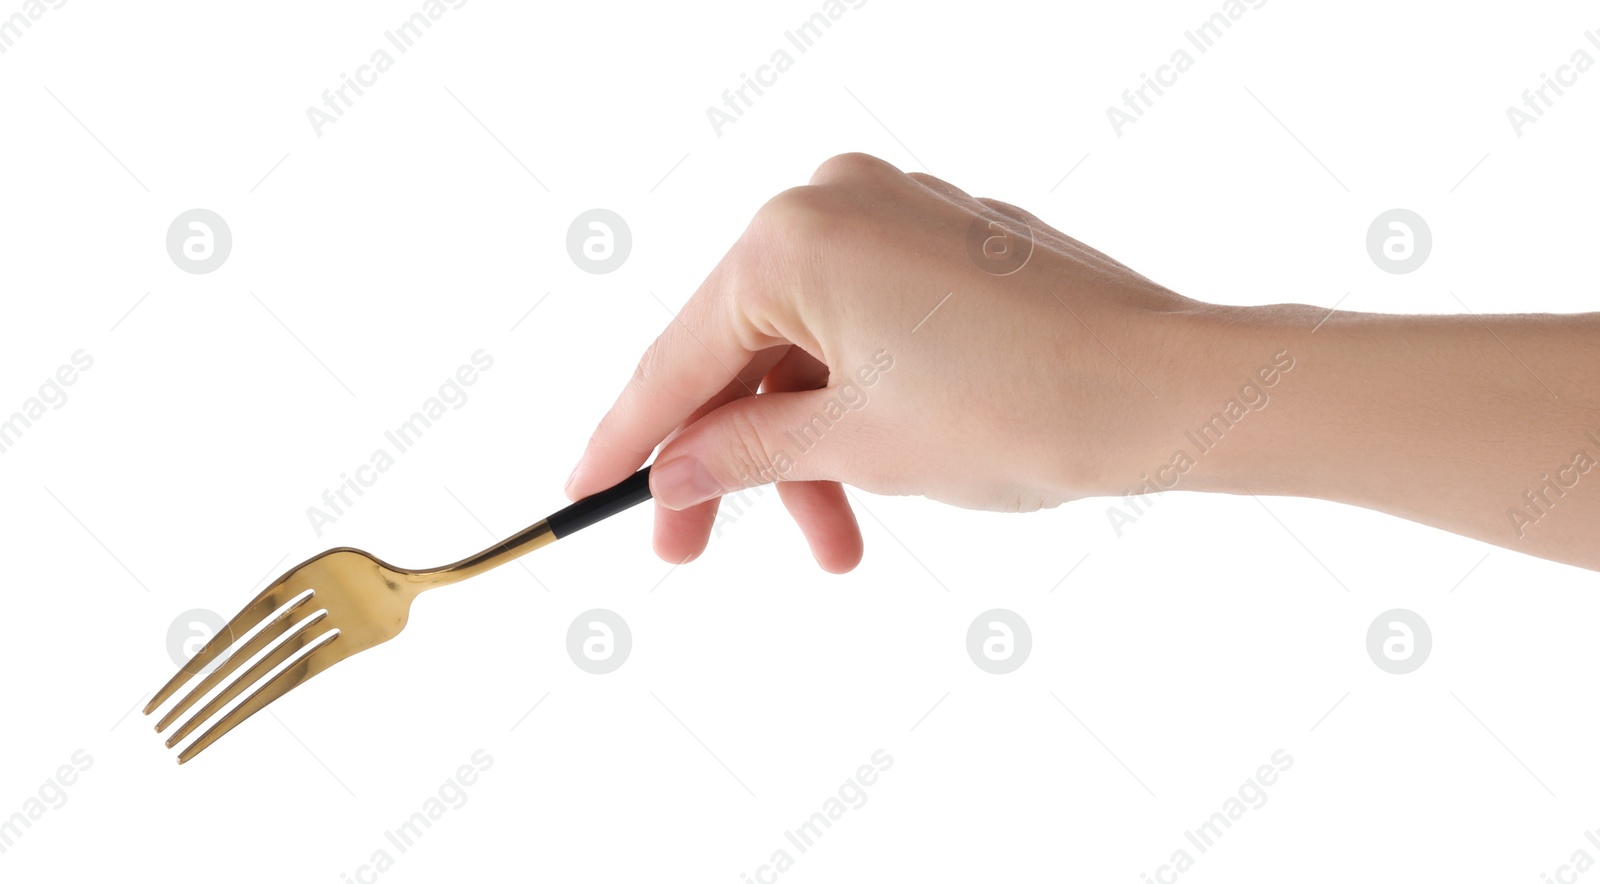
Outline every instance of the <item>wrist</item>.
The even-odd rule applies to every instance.
[[[1120,496],[1177,490],[1243,493],[1282,487],[1274,474],[1282,468],[1282,446],[1294,433],[1296,391],[1305,372],[1307,335],[1323,311],[1298,305],[1236,307],[1191,303],[1181,309],[1157,315],[1148,327],[1149,398],[1130,409],[1132,432],[1099,493]]]

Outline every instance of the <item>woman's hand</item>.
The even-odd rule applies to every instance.
[[[635,375],[598,428],[566,489],[574,498],[598,491],[636,470],[665,439],[650,478],[658,508],[655,548],[668,561],[682,561],[703,551],[723,493],[774,481],[824,569],[844,572],[860,561],[861,537],[840,482],[881,494],[916,494],[970,508],[1026,512],[1090,494],[1122,494],[1128,479],[1170,453],[1150,443],[1163,424],[1156,386],[1176,395],[1171,376],[1193,372],[1183,353],[1199,343],[1168,316],[1201,308],[1008,204],[975,198],[929,175],[906,174],[866,154],[847,154],[824,162],[809,183],[771,199],[640,362]]]

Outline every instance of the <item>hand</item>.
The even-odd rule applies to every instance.
[[[1150,441],[1165,424],[1151,383],[1177,392],[1189,371],[1178,350],[1197,344],[1192,330],[1169,320],[1206,306],[1180,297],[1008,203],[976,199],[933,176],[902,173],[886,162],[851,153],[824,162],[809,183],[774,197],[642,358],[637,371],[593,436],[566,489],[575,498],[598,491],[638,468],[665,439],[650,478],[658,508],[654,548],[667,561],[685,561],[704,550],[722,493],[774,481],[823,568],[840,573],[856,566],[862,539],[840,482],[881,494],[916,494],[970,508],[1026,512],[1090,494],[1122,494],[1125,480],[1170,454]],[[1132,368],[1125,360],[1160,353]]]

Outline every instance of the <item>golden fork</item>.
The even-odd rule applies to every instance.
[[[155,729],[160,734],[217,686],[227,685],[165,739],[168,749],[175,746],[253,685],[260,685],[178,753],[178,764],[188,761],[253,714],[336,663],[397,636],[406,624],[413,599],[425,590],[458,582],[497,567],[650,498],[648,465],[623,482],[573,504],[484,551],[441,568],[425,570],[398,569],[358,549],[338,548],[325,551],[280,576],[225,625],[157,692],[142,712],[148,716],[232,647],[225,659],[159,719]],[[264,651],[240,676],[229,678]],[[262,680],[285,662],[288,666]]]

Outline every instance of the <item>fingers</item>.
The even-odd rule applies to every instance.
[[[652,545],[656,554],[665,561],[675,564],[684,564],[696,558],[705,550],[721,504],[721,498],[714,499],[678,512],[656,503]]]
[[[864,546],[860,529],[841,484],[833,481],[779,482],[776,487],[786,507],[806,538],[813,556],[822,568],[831,573],[847,573],[861,562]]]
[[[652,546],[659,557],[674,564],[684,564],[703,552],[720,506],[720,499],[713,499],[682,511],[671,510],[656,503]],[[755,356],[746,370],[700,407],[668,437],[669,441],[702,416],[736,399],[751,395],[750,391],[760,384],[763,372],[770,373],[772,366],[786,361],[783,355],[793,348],[779,347],[763,351]]]
[[[863,549],[863,540],[858,524],[841,485],[835,481],[778,482],[776,487],[785,506],[805,536],[814,558],[823,569],[832,573],[845,573],[860,563]],[[764,380],[763,389],[775,392],[792,392],[825,387],[829,374],[828,367],[799,348],[792,348],[788,354],[776,364]]]
[[[566,491],[573,500],[603,490],[638,469],[667,435],[691,419],[726,388],[743,386],[745,395],[753,393],[756,382],[770,366],[752,364],[758,351],[780,343],[757,333],[735,304],[734,292],[728,290],[730,253],[644,354],[629,382],[597,427],[567,484]]]
[[[786,508],[799,526],[815,559],[823,569],[831,573],[847,573],[860,563],[864,546],[860,528],[841,485],[831,481],[778,482],[775,487]],[[657,503],[653,547],[659,557],[670,563],[685,564],[703,554],[715,529],[721,497],[681,510],[671,510]]]
[[[828,188],[797,188],[774,199],[642,357],[632,377],[599,424],[567,483],[566,492],[575,500],[620,482],[661,448],[651,473],[652,493],[658,504],[654,541],[657,552],[670,561],[684,561],[700,553],[717,517],[717,499],[726,491],[779,480],[808,481],[829,478],[829,462],[805,443],[791,453],[780,438],[788,429],[822,419],[828,368],[798,348],[822,352],[794,296],[797,280],[780,278],[798,264],[774,260],[770,251],[815,234],[818,217],[816,194],[854,193],[906,178],[893,165],[863,154],[844,154],[825,161],[812,178],[812,185],[832,185]],[[824,567],[833,570],[852,568],[860,555],[859,532],[841,489],[835,485],[782,493]],[[970,197],[927,175],[922,182],[970,201]],[[755,387],[770,371],[768,394],[757,397]],[[785,350],[795,355],[773,372]]]
[[[791,319],[799,306],[777,297],[765,311],[778,315],[748,316],[742,306],[767,286],[792,290],[794,281],[768,280],[777,263],[770,254],[760,253],[759,236],[754,244],[737,243],[642,357],[635,373],[599,425],[566,486],[569,497],[579,498],[611,486],[638,468],[673,429],[684,424],[763,349],[791,343],[815,347],[815,341],[778,339],[761,330],[784,328],[789,335],[805,334],[805,323]],[[813,184],[855,185],[902,176],[893,165],[863,153],[837,155],[821,165],[812,178]],[[782,220],[782,212],[770,211],[778,197],[761,213]],[[785,205],[793,206],[798,198],[790,195]]]
[[[681,510],[728,492],[774,481],[799,481],[831,479],[842,465],[857,423],[849,420],[830,421],[824,414],[832,390],[825,388],[800,392],[770,393],[734,400],[692,424],[663,447],[650,476],[655,500],[670,509]]]
[[[825,571],[842,574],[859,564],[863,546],[859,527],[842,488],[834,481],[781,481],[776,484],[779,495],[805,536],[814,558]],[[657,554],[668,562],[683,563],[702,554],[715,528],[720,497],[680,510],[672,510],[658,500],[654,544]],[[773,394],[808,391],[823,387],[828,379],[828,367],[802,350],[793,346],[770,370],[761,384],[762,395],[748,403],[752,409],[772,402]],[[747,465],[732,467],[736,474],[750,477],[750,486],[777,478]],[[677,443],[689,428],[670,437],[658,463],[664,464],[681,455]],[[777,454],[769,454],[765,461],[779,460]],[[716,420],[738,419],[725,414]],[[748,397],[734,396],[727,401],[743,400]],[[744,484],[727,487],[729,493]],[[786,439],[775,444],[785,446]]]

